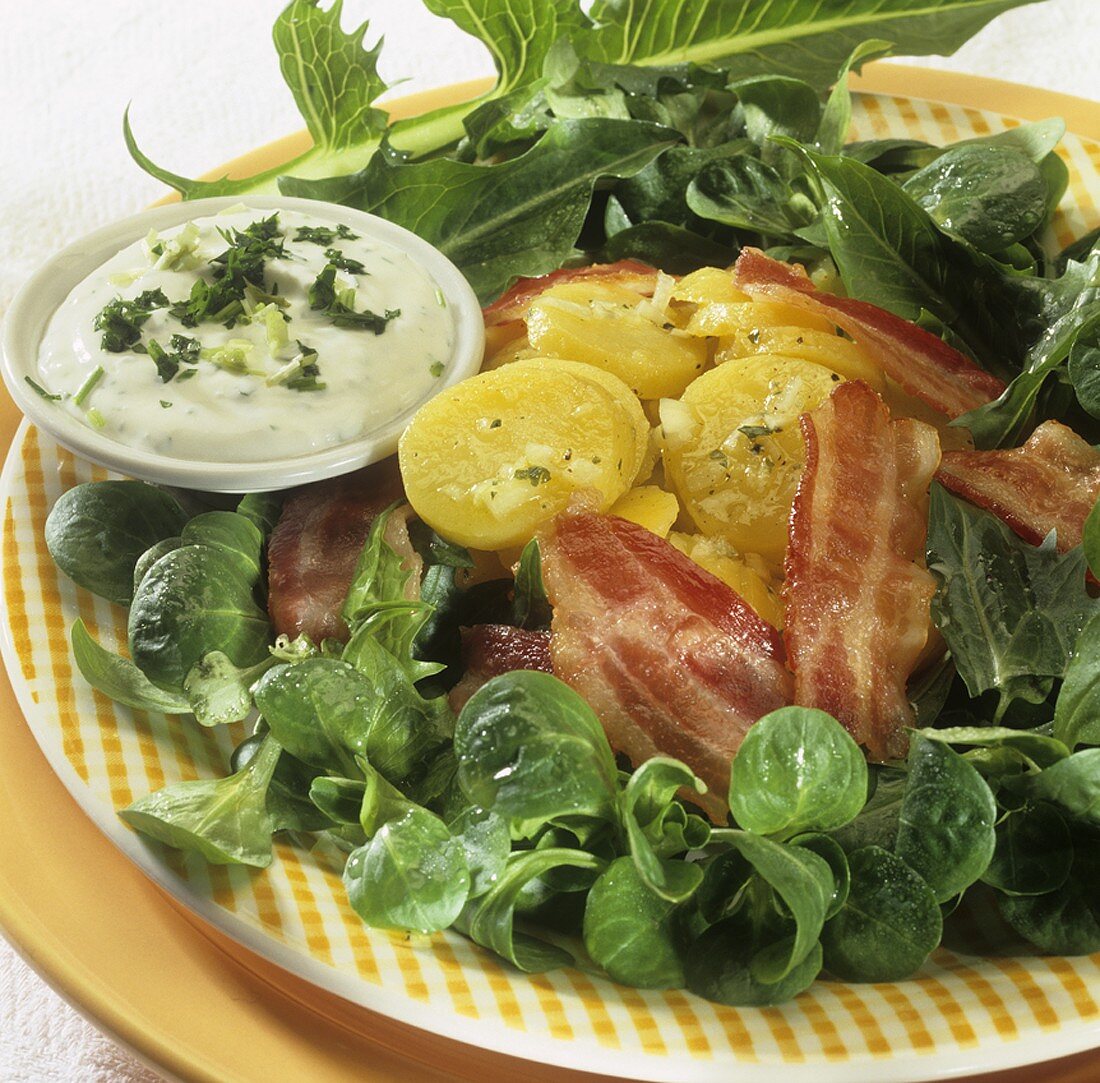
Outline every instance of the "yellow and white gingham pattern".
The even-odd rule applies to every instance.
[[[380,1011],[458,1038],[553,1063],[655,1078],[723,1078],[737,1064],[740,1078],[760,1078],[771,1066],[784,1065],[782,1079],[922,1078],[940,1071],[988,1068],[1100,1044],[1100,957],[982,959],[939,950],[916,978],[905,982],[862,986],[820,982],[793,1002],[773,1009],[732,1009],[682,993],[631,990],[574,968],[534,977],[520,974],[455,934],[411,939],[366,929],[347,905],[340,877],[343,854],[308,838],[277,843],[275,862],[267,872],[219,867],[137,840],[113,814],[135,798],[174,781],[221,774],[242,729],[204,730],[192,722],[123,709],[89,688],[74,671],[67,631],[78,615],[105,647],[126,649],[124,611],[78,590],[55,570],[42,539],[46,513],[63,490],[103,474],[24,427],[13,446],[5,474],[2,551],[4,600],[9,623],[8,664],[30,725],[53,765],[88,813],[160,883],[231,935],[320,985]],[[945,142],[1011,127],[1013,120],[963,107],[868,95],[858,100],[856,138],[903,136]],[[1073,180],[1055,229],[1062,245],[1099,223],[1100,145],[1069,136],[1062,150]]]

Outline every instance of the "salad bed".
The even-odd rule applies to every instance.
[[[418,601],[408,600],[408,574],[376,521],[344,607],[349,643],[272,642],[263,607],[263,541],[277,514],[273,501],[249,496],[237,510],[187,515],[170,497],[134,482],[73,489],[51,518],[50,551],[71,578],[131,606],[131,662],[103,653],[78,626],[73,641],[82,671],[98,688],[135,707],[192,713],[204,725],[239,720],[256,705],[266,724],[238,750],[227,779],[169,787],[123,814],[143,831],[216,860],[266,864],[275,830],[326,831],[348,848],[348,896],[368,924],[426,930],[454,925],[525,970],[545,969],[573,958],[545,929],[580,935],[590,956],[619,981],[654,987],[682,985],[727,1004],[772,1004],[803,990],[823,968],[847,981],[907,976],[951,929],[955,908],[995,904],[1010,931],[1047,952],[1073,953],[1100,949],[1100,927],[1089,887],[1097,849],[1094,799],[1100,777],[1096,744],[1095,605],[1084,574],[1100,565],[1100,526],[1090,517],[1083,546],[1064,554],[1022,541],[990,516],[934,487],[929,516],[929,565],[939,585],[933,614],[950,651],[912,691],[918,722],[906,761],[872,766],[839,724],[810,708],[785,708],[756,723],[733,762],[729,826],[711,826],[677,795],[700,785],[686,766],[662,757],[620,772],[592,709],[555,678],[523,672],[494,678],[453,718],[437,684],[475,599],[457,581],[470,556],[437,534],[414,538],[427,568]],[[1060,417],[1089,435],[1097,308],[1091,239],[1055,257],[1043,249],[1043,229],[1064,188],[1053,122],[946,150],[903,144],[843,148],[849,105],[843,83],[823,101],[814,86],[781,74],[740,82],[727,72],[602,69],[579,59],[571,80],[594,80],[630,114],[572,117],[555,77],[525,89],[532,127],[521,137],[473,144],[479,112],[465,118],[471,138],[451,156],[404,162],[385,149],[353,179],[285,184],[400,218],[402,184],[494,184],[494,211],[528,155],[556,152],[571,139],[637,140],[629,168],[597,166],[565,205],[549,184],[536,201],[560,242],[563,207],[577,226],[565,249],[541,252],[530,234],[509,260],[500,223],[482,233],[505,245],[486,260],[421,221],[413,225],[456,255],[489,300],[516,275],[550,270],[572,255],[575,239],[591,254],[640,256],[672,270],[731,259],[740,244],[765,243],[773,255],[838,270],[847,292],[931,328],[1011,382],[1004,396],[961,420],[981,447],[1012,445],[1045,417]],[[547,625],[537,547],[528,547],[494,613],[523,628]],[[297,30],[326,15],[331,47],[337,15],[296,3],[283,21]],[[631,114],[656,102],[668,109],[656,121]],[[974,18],[993,4],[950,4]],[[713,135],[698,126],[709,108]]]

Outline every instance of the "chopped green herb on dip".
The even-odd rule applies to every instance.
[[[159,233],[155,231],[116,255],[72,291],[53,317],[40,348],[36,390],[105,435],[135,448],[202,461],[252,461],[307,453],[351,441],[408,409],[434,390],[442,366],[431,359],[450,355],[455,335],[453,316],[439,301],[440,290],[428,272],[397,247],[361,235],[344,224],[293,211],[263,211],[242,206]]]

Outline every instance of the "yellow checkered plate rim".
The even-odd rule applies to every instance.
[[[210,731],[184,721],[121,708],[89,688],[74,671],[67,631],[78,616],[108,648],[126,649],[125,612],[77,589],[55,570],[42,538],[45,518],[56,497],[75,484],[106,476],[47,440],[25,422],[15,437],[1,476],[3,599],[7,614],[0,646],[20,707],[53,770],[98,828],[163,889],[212,926],[289,972],[364,1007],[440,1035],[546,1063],[652,1080],[763,1080],[781,1069],[784,1081],[881,1081],[943,1077],[1060,1056],[1100,1044],[1100,958],[976,958],[939,949],[918,976],[909,981],[861,986],[822,981],[791,1003],[771,1009],[736,1009],[708,1003],[683,991],[642,991],[620,987],[593,973],[569,968],[535,977],[522,975],[454,933],[414,939],[366,929],[348,907],[340,878],[342,855],[308,839],[280,842],[269,871],[214,867],[136,837],[115,815],[135,798],[174,781],[220,775],[241,729]],[[858,95],[855,138],[902,136],[942,143],[1003,130],[1019,122],[990,111],[878,94]],[[1061,148],[1072,181],[1055,225],[1062,245],[1100,223],[1100,144],[1069,134]]]

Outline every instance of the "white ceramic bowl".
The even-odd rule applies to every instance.
[[[484,327],[478,299],[458,268],[440,251],[410,231],[370,214],[322,201],[276,196],[210,198],[155,207],[93,232],[51,257],[25,284],[14,299],[4,324],[0,368],[9,393],[28,418],[62,445],[86,459],[131,477],[186,488],[227,493],[276,490],[349,472],[392,454],[405,427],[424,400],[479,371],[484,345]],[[304,455],[249,462],[209,462],[171,457],[133,448],[106,437],[35,393],[24,377],[36,378],[39,347],[50,318],[76,285],[122,249],[145,236],[151,227],[160,231],[200,217],[216,214],[243,202],[258,210],[293,210],[322,217],[335,217],[361,233],[399,248],[428,272],[443,293],[455,325],[454,349],[442,377],[423,400],[355,440]]]

